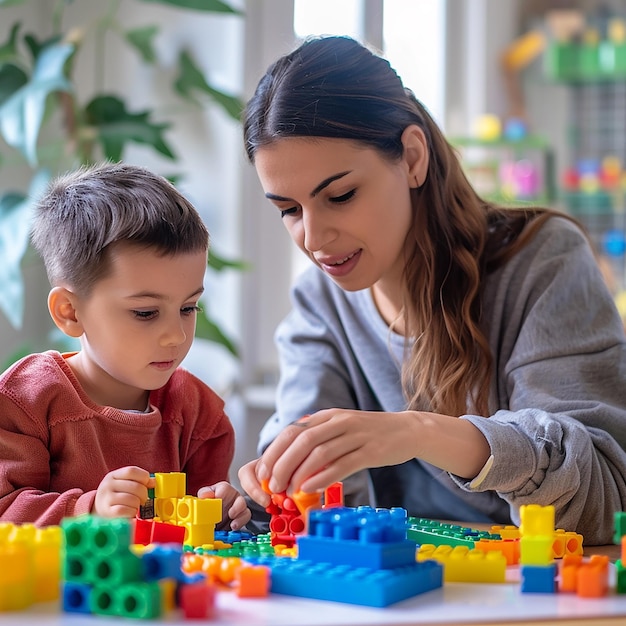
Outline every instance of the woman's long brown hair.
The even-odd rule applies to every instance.
[[[306,40],[298,49],[274,62],[260,82],[243,115],[244,141],[251,163],[258,148],[288,137],[312,137],[339,138],[359,142],[395,162],[403,155],[402,133],[407,126],[416,124],[424,131],[430,151],[427,178],[421,187],[412,191],[413,221],[407,236],[405,274],[404,317],[408,354],[403,363],[402,380],[408,407],[454,415],[472,412],[487,416],[493,360],[482,325],[482,288],[486,275],[504,263],[528,242],[544,221],[556,213],[545,208],[513,209],[500,207],[479,197],[467,179],[457,155],[423,105],[405,87],[387,61],[348,37],[325,37]]]

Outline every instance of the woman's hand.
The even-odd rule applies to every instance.
[[[414,458],[419,458],[446,471],[470,479],[476,476],[489,458],[490,450],[487,440],[471,422],[455,417],[426,412],[372,412],[336,409],[327,409],[301,419],[285,428],[260,457],[241,468],[239,475],[243,488],[256,501],[264,507],[269,503],[269,496],[263,492],[260,481],[269,480],[269,489],[273,494],[286,490],[290,495],[299,490],[310,493],[320,491],[362,469],[400,464]]]
[[[259,479],[257,475],[256,469],[261,459],[255,459],[242,466],[238,472],[238,477],[243,490],[256,502],[261,506],[265,508],[269,506],[271,498],[269,494],[263,490]]]
[[[109,472],[103,479],[97,489],[92,512],[103,517],[122,517],[131,518],[135,516],[141,504],[145,503],[148,497],[148,489],[154,487],[155,480],[147,470],[134,466],[127,466]]]
[[[221,481],[211,486],[207,486],[200,488],[197,494],[198,498],[218,498],[222,500],[222,516],[223,514],[222,526],[230,520],[230,528],[233,530],[240,530],[251,518],[251,514],[242,495],[227,481]]]
[[[321,410],[286,427],[271,444],[258,461],[249,464],[240,470],[240,479],[246,478],[245,489],[250,496],[261,504],[259,489],[261,480],[269,479],[269,488],[274,493],[286,490],[290,493],[300,490],[307,492],[320,491],[356,472],[365,468],[400,464],[418,455],[420,450],[415,427],[417,423],[412,412],[395,413],[375,412],[335,409]],[[254,469],[256,481],[250,475]]]

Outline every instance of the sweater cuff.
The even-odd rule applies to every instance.
[[[496,419],[470,415],[466,415],[461,418],[469,421],[477,427],[486,438],[491,450],[491,455],[477,476],[471,480],[451,474],[452,480],[459,486],[467,491],[485,491],[492,490],[502,493],[514,492],[522,488],[534,474],[536,470],[536,459],[534,451],[526,436],[518,431],[513,423],[502,422]],[[511,459],[515,459],[515,463],[511,463]]]
[[[92,511],[95,499],[96,494],[95,490],[83,493],[75,502],[74,510],[71,514],[72,516],[76,516],[84,514],[90,514]]]

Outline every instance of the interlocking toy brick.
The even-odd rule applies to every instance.
[[[535,504],[520,506],[520,532],[522,537],[527,536],[542,536],[553,537],[555,529],[555,510],[553,505],[543,506]]]
[[[557,529],[554,534],[552,550],[553,550],[553,558],[562,558],[566,555],[571,554],[583,555],[583,536],[577,533],[561,529]]]
[[[521,585],[521,592],[526,593],[556,593],[556,577],[557,569],[556,564],[546,566],[532,565],[523,565],[520,567]]]
[[[435,561],[426,561],[388,570],[374,570],[366,568],[354,568],[348,565],[333,565],[286,558],[261,558],[257,563],[271,568],[271,592],[281,594],[375,607],[383,607],[442,586],[443,567]]]
[[[260,565],[245,565],[238,569],[235,575],[236,589],[238,597],[265,597],[269,594],[270,584],[270,568]]]
[[[485,552],[475,549],[471,549],[467,546],[436,546],[431,545],[422,545],[417,555],[418,561],[433,559],[441,563],[444,567],[444,582],[505,583],[507,560],[501,552]]]
[[[508,566],[519,564],[520,554],[520,539],[518,537],[513,539],[490,539],[482,538],[475,542],[474,547],[477,550],[485,552],[499,552],[503,554],[506,560]]]
[[[160,499],[175,499],[184,497],[186,494],[186,474],[179,472],[171,472],[169,473],[154,473],[155,485],[154,492],[155,500]]]
[[[480,531],[454,524],[444,523],[429,519],[409,517],[408,520],[407,537],[418,544],[449,545],[455,546],[460,545],[464,545],[471,548],[475,547],[475,543],[481,539],[501,539],[500,535],[495,534],[485,531]]]
[[[193,618],[200,619],[209,619],[214,615],[215,597],[215,587],[203,581],[197,583],[184,585],[180,590],[180,604],[187,619]]]

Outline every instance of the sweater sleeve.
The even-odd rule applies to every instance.
[[[519,523],[519,507],[524,504],[555,505],[557,527],[581,533],[588,544],[610,543],[612,535],[613,513],[626,507],[626,345],[621,321],[599,271],[590,247],[582,234],[570,227],[559,233],[553,226],[521,257],[505,271],[501,280],[510,283],[503,290],[507,295],[497,301],[493,317],[504,321],[492,328],[492,337],[497,336],[496,361],[497,411],[490,418],[468,415],[462,417],[471,421],[486,437],[491,447],[494,465],[474,482],[452,477],[463,488],[470,491],[494,491],[510,505],[513,522]]]
[[[38,418],[27,411],[5,393],[0,393],[0,520],[15,523],[34,523],[40,526],[59,524],[63,517],[87,513],[91,510],[95,496],[95,491],[84,492],[79,489],[71,489],[62,493],[49,491],[52,460],[48,448],[48,431],[44,416]]]

